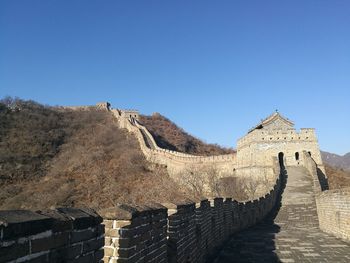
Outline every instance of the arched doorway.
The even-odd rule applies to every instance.
[[[297,162],[299,159],[299,152],[295,152],[295,158]]]
[[[281,167],[284,167],[284,153],[282,152],[281,151],[278,155],[278,157],[279,163]]]

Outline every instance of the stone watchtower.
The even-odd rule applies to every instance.
[[[294,123],[277,112],[275,112],[250,130],[247,135],[238,140],[237,145],[237,167],[263,167],[271,165],[271,157],[277,157],[281,160],[283,158],[284,164],[288,166],[293,166],[304,165],[303,155],[302,152],[305,151],[309,153],[320,168],[323,169],[323,165],[316,135],[314,128],[302,128],[298,133],[294,127]]]

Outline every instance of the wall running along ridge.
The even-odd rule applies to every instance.
[[[198,156],[187,154],[165,149],[158,147],[153,137],[150,133],[147,128],[146,128],[138,122],[138,112],[126,111],[130,114],[125,114],[124,110],[111,109],[111,111],[117,119],[120,127],[125,129],[134,134],[138,140],[141,149],[147,160],[151,162],[167,166],[170,175],[174,175],[181,172],[186,169],[189,165],[201,167],[203,164],[210,165],[215,165],[215,168],[222,173],[232,173],[235,167],[236,154],[231,154],[212,156]]]
[[[112,109],[108,102],[100,102],[94,108],[110,111],[116,118],[120,127],[126,129],[137,137],[141,149],[148,161],[166,166],[170,175],[179,180],[179,175],[189,168],[196,169],[211,167],[218,171],[219,175],[223,177],[231,176],[240,177],[258,177],[256,171],[260,169],[268,178],[273,179],[271,159],[277,156],[282,151],[284,155],[284,163],[286,166],[295,165],[304,165],[303,151],[309,152],[321,170],[325,172],[322,161],[316,134],[314,129],[310,128],[302,128],[299,133],[295,129],[293,123],[276,112],[264,120],[258,125],[237,141],[237,153],[214,156],[197,156],[160,148],[155,141],[149,130],[138,122],[139,114],[137,110],[130,110]],[[83,106],[81,107],[65,107],[73,109],[88,109],[92,106]],[[296,158],[296,154],[301,157]]]
[[[313,181],[319,224],[320,229],[326,232],[334,235],[346,241],[350,242],[350,188],[337,189],[333,190],[326,190],[328,189],[325,182],[323,177],[324,175],[322,171],[318,167],[314,160],[310,157],[308,153],[304,152],[303,154],[306,161],[305,163],[308,170],[312,177]]]

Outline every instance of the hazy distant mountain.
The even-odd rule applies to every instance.
[[[324,163],[334,167],[341,168],[345,170],[349,170],[350,172],[350,152],[342,156],[335,154],[327,152],[321,151],[321,153],[322,159]]]

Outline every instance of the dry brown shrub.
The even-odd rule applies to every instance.
[[[32,107],[25,107],[25,115],[22,107],[19,111],[11,109],[4,104],[0,104],[1,114],[6,117],[2,123],[6,129],[2,138],[1,143],[8,146],[1,148],[1,170],[0,209],[15,209],[19,208],[34,209],[40,209],[59,206],[85,206],[97,209],[113,206],[118,203],[131,203],[146,204],[150,202],[167,202],[186,197],[188,192],[179,188],[168,176],[164,167],[152,165],[146,161],[134,136],[118,128],[114,117],[108,111],[91,110],[83,111],[57,110],[36,104]],[[29,115],[31,122],[25,120]],[[3,169],[3,164],[9,169]],[[12,147],[15,142],[16,146]]]
[[[328,165],[325,166],[329,187],[331,189],[337,189],[341,188],[350,187],[350,171],[344,170],[340,168],[333,167]]]

